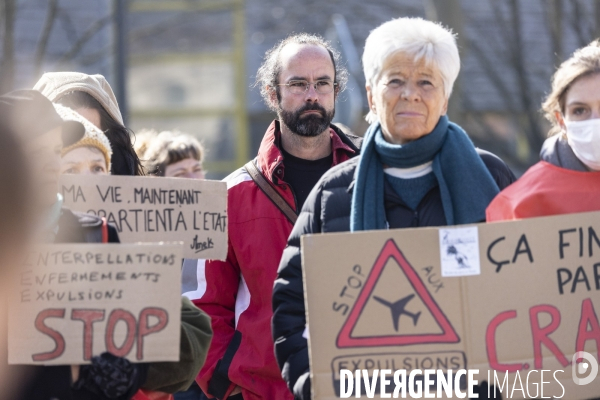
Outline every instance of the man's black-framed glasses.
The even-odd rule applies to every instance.
[[[314,82],[309,82],[305,80],[291,80],[285,84],[278,84],[278,86],[286,86],[289,92],[293,94],[302,94],[306,93],[309,89],[310,85],[312,85],[318,94],[330,94],[338,84],[328,79],[326,80],[318,80]]]

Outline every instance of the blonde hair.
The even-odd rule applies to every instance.
[[[144,167],[148,175],[161,176],[165,176],[165,171],[167,166],[191,157],[202,163],[205,151],[204,147],[197,139],[190,135],[176,130],[158,132],[154,130],[143,130],[137,133],[134,148]]]
[[[397,52],[401,52],[411,55],[417,60],[424,59],[426,63],[432,65],[439,70],[444,84],[444,92],[446,99],[450,97],[454,83],[460,71],[460,58],[455,37],[451,30],[444,28],[441,24],[419,18],[404,17],[388,21],[373,30],[366,39],[365,47],[362,59],[366,82],[369,87],[374,88],[381,75],[383,65],[386,59]],[[370,123],[377,121],[377,115],[371,110],[365,119]]]
[[[596,39],[588,45],[575,51],[571,57],[562,63],[555,73],[552,78],[552,90],[542,105],[542,109],[546,118],[551,122],[552,127],[548,135],[553,135],[558,133],[562,130],[555,116],[556,111],[564,114],[566,95],[573,83],[583,77],[595,74],[600,73],[600,40]]]

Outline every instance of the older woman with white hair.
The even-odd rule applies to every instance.
[[[312,190],[295,225],[283,254],[273,295],[273,332],[276,356],[284,378],[297,398],[310,398],[310,383],[304,307],[300,244],[300,235],[311,233],[453,225],[485,221],[485,209],[498,192],[516,179],[504,162],[491,153],[476,149],[463,129],[448,120],[446,113],[452,88],[461,66],[454,35],[439,24],[417,18],[400,18],[386,22],[371,32],[366,41],[363,62],[370,111],[366,119],[372,124],[365,135],[360,157],[348,161],[328,171]]]

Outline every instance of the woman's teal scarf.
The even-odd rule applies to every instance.
[[[485,209],[491,201],[499,192],[499,188],[485,165],[477,153],[473,144],[461,127],[449,121],[446,116],[442,116],[431,133],[416,140],[403,145],[389,144],[383,137],[380,124],[376,122],[370,126],[365,135],[356,174],[356,180],[353,188],[350,225],[351,231],[385,229],[387,225],[384,204],[384,178],[383,165],[399,168],[411,168],[433,160],[433,170],[439,186],[447,225],[455,225],[485,221]]]

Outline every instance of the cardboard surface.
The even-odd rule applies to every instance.
[[[67,244],[42,246],[27,253],[9,308],[9,364],[83,364],[89,362],[92,357],[108,350],[113,354],[126,357],[132,362],[179,361],[181,304],[180,289],[181,244],[148,243],[143,244]]]
[[[531,398],[540,386],[541,370],[552,370],[544,373],[544,397],[557,396],[566,399],[596,398],[600,391],[600,375],[586,386],[575,385],[572,376],[572,355],[582,349],[600,360],[600,212],[489,224],[468,225],[477,228],[478,259],[473,259],[473,234],[450,234],[445,242],[439,232],[453,227],[411,229],[302,236],[304,282],[312,378],[313,398],[319,400],[338,398],[340,369],[407,369],[407,374],[414,369],[480,369],[477,380],[494,380],[494,369],[501,384],[508,369],[509,373],[503,392],[504,398]],[[452,271],[453,277],[443,277],[442,262]],[[477,263],[481,274],[472,275]]]
[[[60,192],[63,196],[65,206],[73,210],[92,214],[104,217],[117,228],[121,241],[128,243],[141,242],[184,241],[183,257],[225,260],[227,252],[227,192],[226,183],[217,181],[174,178],[139,177],[130,176],[61,175],[60,180]]]

